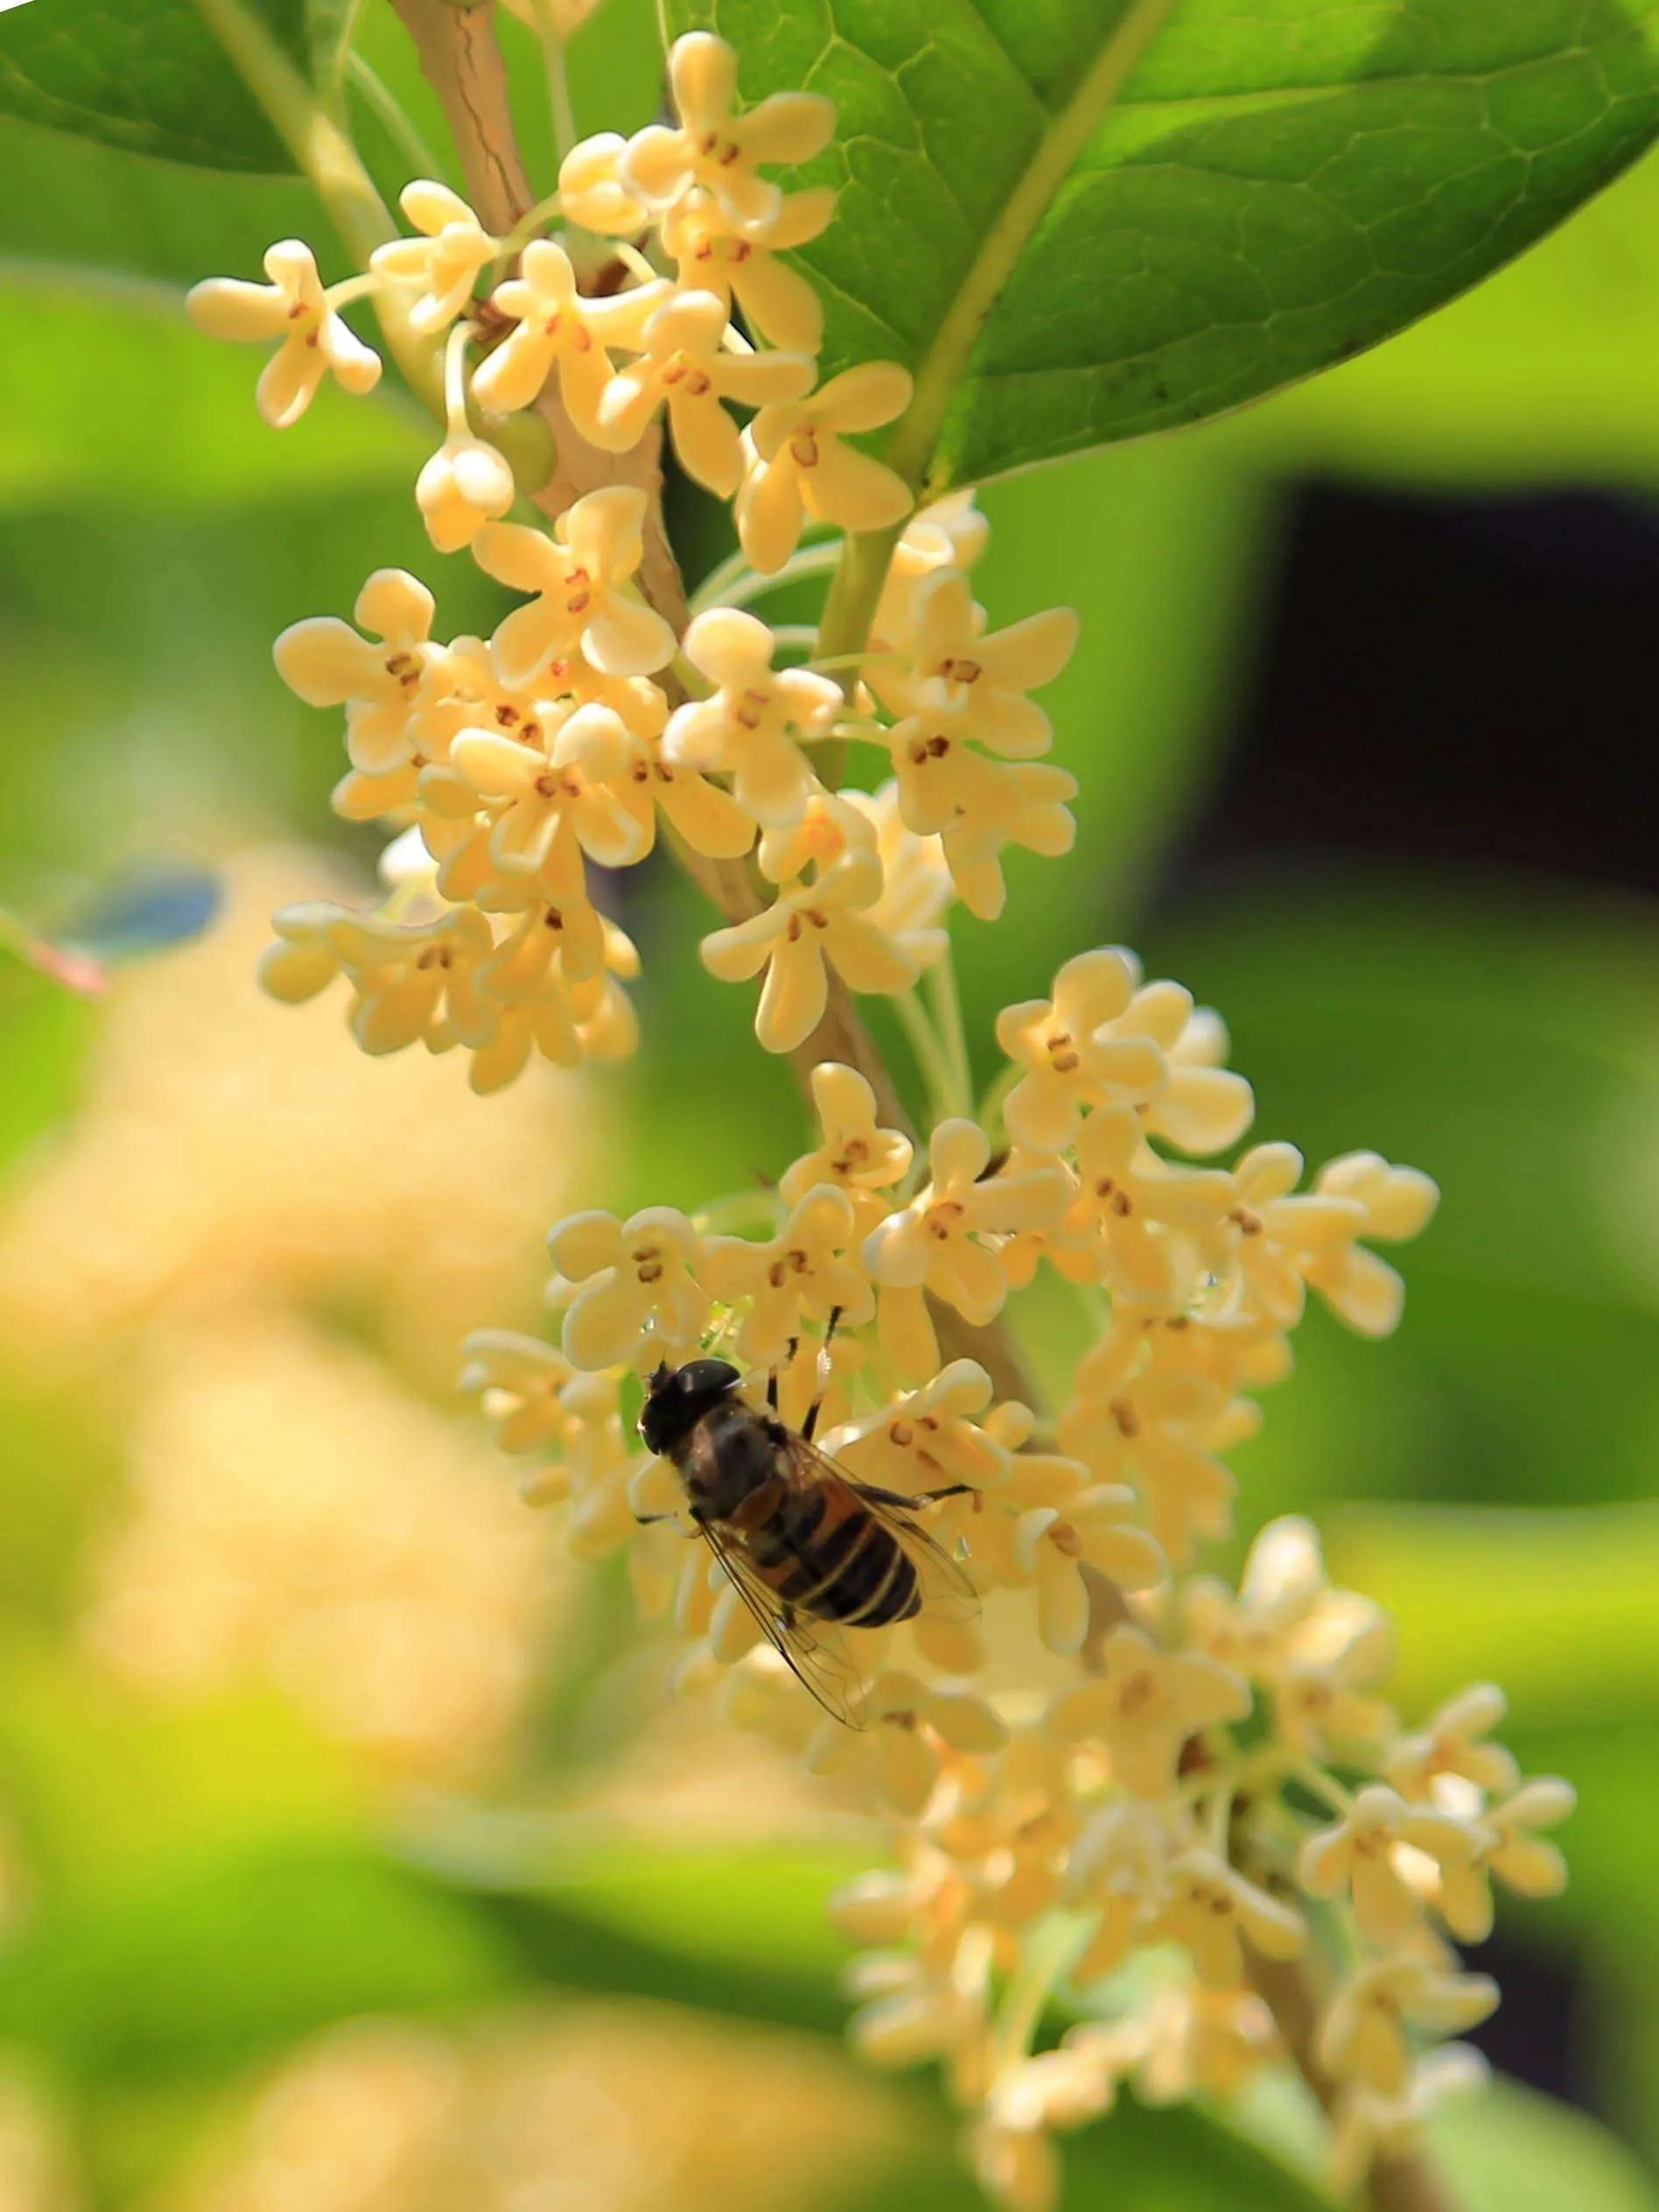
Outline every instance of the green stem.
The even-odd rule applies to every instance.
[[[566,63],[566,42],[559,33],[549,0],[542,0],[537,10],[537,30],[543,53],[556,158],[560,165],[577,141],[577,130]]]
[[[360,269],[367,270],[373,250],[397,236],[395,224],[350,140],[327,111],[306,78],[244,0],[194,0],[198,11],[268,116],[299,169],[313,186],[344,245]],[[377,300],[377,314],[389,347],[413,391],[440,420],[443,412],[441,346],[411,330],[401,296],[389,285]]]
[[[841,554],[839,542],[830,541],[803,547],[772,574],[763,574],[752,569],[742,552],[734,553],[710,572],[689,602],[692,615],[715,605],[741,607],[801,578],[833,570]]]
[[[541,233],[547,222],[559,213],[562,205],[560,194],[555,192],[527,210],[507,235],[499,240],[496,259],[510,258]]]
[[[326,90],[326,97],[330,112],[343,122],[343,104],[348,68],[355,59],[354,44],[364,0],[347,0],[334,42]]]
[[[951,1117],[954,1074],[928,1013],[916,989],[895,995],[890,1001],[903,1029],[926,1088],[930,1123]]]
[[[1353,1809],[1353,1794],[1311,1759],[1297,1757],[1287,1764],[1287,1773],[1339,1816],[1345,1816]]]
[[[981,1126],[989,1133],[993,1131],[995,1124],[1001,1117],[1007,1098],[1027,1071],[1016,1062],[1006,1064],[981,1096],[976,1116]]]
[[[974,1101],[972,1072],[952,946],[947,943],[945,954],[928,972],[928,986],[935,1020],[952,1075],[952,1112],[960,1117],[972,1115]]]
[[[847,539],[826,599],[819,628],[815,659],[852,668],[863,654],[892,553],[903,527],[902,522],[880,532],[853,534]],[[830,788],[836,788],[846,771],[845,741],[837,741],[820,749],[819,761],[820,777]],[[850,701],[856,687],[855,677],[849,676],[841,686]]]
[[[399,234],[355,146],[246,0],[195,0],[196,8],[271,120],[299,169],[315,188],[338,235],[360,269],[367,271],[374,250]],[[387,284],[376,293],[376,313],[387,345],[413,392],[439,422],[445,419],[443,342],[413,330],[402,288]],[[524,489],[545,483],[552,465],[552,445],[546,426],[538,416],[526,415],[489,424],[490,433]]]
[[[362,54],[354,51],[346,55],[345,75],[383,127],[411,169],[411,177],[442,180],[442,164],[387,85]]]

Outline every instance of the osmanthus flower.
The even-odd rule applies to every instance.
[[[1397,1737],[1398,1722],[1393,1706],[1369,1692],[1392,1663],[1391,1637],[1381,1609],[1354,1593],[1332,1589],[1325,1576],[1316,1532],[1302,1517],[1286,1516],[1266,1525],[1252,1545],[1236,1596],[1215,1576],[1192,1577],[1183,1591],[1182,1615],[1188,1639],[1270,1692],[1277,1731],[1285,1746],[1305,1758],[1328,1760],[1338,1750],[1373,1751]]]
[[[826,1184],[846,1192],[864,1234],[888,1212],[890,1202],[882,1194],[903,1180],[915,1150],[907,1134],[881,1126],[875,1096],[868,1081],[854,1068],[828,1060],[812,1070],[810,1088],[820,1130],[820,1143],[791,1165],[779,1181],[780,1195],[791,1205],[816,1187]]]
[[[659,307],[644,327],[640,356],[610,379],[599,407],[597,440],[606,450],[624,450],[635,446],[660,410],[665,410],[675,453],[688,476],[724,498],[735,494],[742,477],[743,460],[738,425],[727,411],[727,402],[752,409],[798,400],[812,387],[816,366],[811,356],[775,351],[733,352],[723,346],[729,328],[727,306],[712,292],[681,291]]]
[[[1238,1674],[1200,1652],[1162,1651],[1138,1628],[1123,1625],[1114,1630],[1100,1646],[1100,1674],[1050,1700],[1044,1726],[1061,1744],[1097,1743],[1104,1748],[1114,1782],[1134,1797],[1161,1800],[1172,1789],[1182,1748],[1191,1736],[1206,1728],[1245,1718],[1251,1708],[1249,1687]]]
[[[1114,1287],[1133,1295],[1184,1302],[1193,1291],[1198,1267],[1194,1242],[1220,1221],[1233,1199],[1233,1186],[1221,1171],[1176,1167],[1160,1159],[1143,1140],[1143,1119],[1132,1106],[1101,1106],[1091,1112],[1075,1142],[1079,1192],[1067,1213],[1068,1225],[1086,1222],[1105,1244],[1105,1279]]]
[[[857,1733],[833,1722],[819,1722],[805,1749],[805,1760],[810,1773],[855,1777],[861,1767],[870,1772],[879,1800],[892,1812],[912,1820],[921,1814],[931,1798],[951,1751],[992,1754],[1006,1741],[1007,1730],[989,1703],[972,1691],[926,1683],[903,1669],[883,1667],[875,1673],[865,1694],[866,1729]]]
[[[951,940],[942,922],[953,895],[953,884],[938,839],[918,836],[903,822],[896,782],[889,780],[873,793],[847,792],[844,802],[868,823],[882,870],[883,892],[869,917],[922,971],[946,956]]]
[[[1305,1947],[1307,1930],[1300,1913],[1248,1879],[1215,1852],[1198,1848],[1181,1854],[1167,1867],[1161,1901],[1141,1926],[1142,1941],[1174,1942],[1186,1952],[1201,1984],[1222,1991],[1240,1989],[1246,1981],[1245,1946],[1274,1961],[1297,1958]]]
[[[1306,1303],[1303,1262],[1323,1247],[1349,1243],[1365,1220],[1362,1208],[1354,1201],[1296,1192],[1304,1167],[1302,1156],[1294,1145],[1280,1142],[1254,1145],[1231,1170],[1232,1201],[1203,1245],[1206,1262],[1227,1292],[1242,1305],[1288,1329],[1299,1323]]]
[[[1374,1152],[1358,1152],[1332,1160],[1318,1172],[1314,1193],[1325,1198],[1352,1200],[1362,1207],[1364,1216],[1358,1240],[1316,1252],[1304,1270],[1307,1281],[1341,1321],[1358,1333],[1371,1336],[1386,1336],[1397,1327],[1403,1307],[1404,1285],[1394,1267],[1365,1247],[1367,1241],[1409,1241],[1425,1228],[1438,1204],[1438,1187],[1422,1171],[1391,1165]]]
[[[436,604],[428,588],[405,570],[390,568],[375,571],[362,586],[353,609],[357,629],[334,616],[307,616],[281,631],[272,648],[278,672],[292,691],[310,707],[347,707],[347,750],[356,770],[380,775],[404,764],[411,757],[410,721],[418,705],[446,688],[453,674],[447,651],[431,638]]]
[[[325,291],[310,248],[291,238],[271,245],[264,258],[268,285],[232,278],[210,278],[194,285],[186,298],[187,310],[195,327],[207,335],[237,342],[279,343],[258,379],[255,400],[260,414],[273,428],[288,428],[306,412],[325,376],[332,373],[345,391],[359,397],[377,384],[383,367],[378,355],[351,330]]]
[[[558,997],[566,984],[585,983],[602,974],[629,940],[584,898],[575,897],[559,905],[539,900],[528,906],[497,940],[495,953],[480,971],[480,986],[487,997],[504,1005],[529,1004],[543,997]]]
[[[1105,2032],[1132,2041],[1134,2089],[1140,2101],[1156,2108],[1203,2096],[1231,2100],[1269,2064],[1284,2054],[1271,2011],[1257,1995],[1247,1990],[1212,1990],[1194,1983],[1169,1985],[1156,1991],[1144,2013]],[[1087,2025],[1071,2032],[1080,2039],[1098,2031]]]
[[[878,1317],[882,1346],[901,1373],[913,1377],[938,1367],[937,1349],[924,1295],[931,1292],[977,1326],[992,1321],[1005,1303],[1009,1284],[1000,1257],[1000,1239],[1055,1218],[1066,1201],[1065,1175],[1051,1166],[990,1173],[992,1146],[988,1136],[974,1121],[951,1118],[937,1125],[929,1142],[930,1181],[910,1202],[870,1231],[863,1248],[863,1265],[882,1289]]]
[[[517,326],[482,360],[473,378],[473,391],[482,405],[504,414],[533,405],[551,376],[556,376],[559,398],[577,433],[591,443],[598,441],[600,405],[615,366],[611,354],[642,345],[646,325],[670,296],[665,280],[601,298],[587,298],[579,292],[575,271],[564,248],[545,238],[525,246],[518,276],[498,285],[489,298],[492,311]]]
[[[533,595],[530,603],[508,615],[494,634],[493,649],[501,680],[511,686],[531,685],[555,659],[580,652],[602,675],[646,677],[671,659],[677,645],[670,625],[641,599],[631,582],[643,557],[647,499],[636,487],[615,485],[586,494],[559,517],[554,537],[528,526],[501,523],[487,525],[474,541],[473,554],[484,572],[515,590]]]
[[[688,1218],[672,1208],[650,1208],[620,1222],[609,1214],[595,1210],[570,1216],[550,1231],[549,1248],[557,1273],[548,1288],[549,1303],[563,1310],[562,1339],[566,1356],[579,1368],[588,1370],[629,1365],[643,1368],[661,1356],[676,1364],[692,1354],[708,1321],[711,1301],[697,1276],[705,1243]]]
[[[450,428],[443,441],[423,465],[416,479],[415,498],[435,549],[441,553],[454,553],[472,544],[482,526],[508,513],[517,491],[511,468],[500,450],[473,433],[463,420]]]
[[[561,161],[558,182],[561,212],[568,222],[599,236],[631,236],[649,228],[651,214],[622,181],[619,164],[629,143],[620,133],[607,131],[591,135],[573,145]]]
[[[990,1377],[977,1363],[964,1358],[949,1363],[921,1386],[832,1431],[824,1448],[861,1480],[907,1496],[959,1483],[966,1483],[976,1495],[995,1489],[1010,1473],[1011,1454],[981,1425],[994,1394]]]
[[[599,1558],[629,1539],[636,1527],[628,1503],[632,1462],[622,1424],[616,1377],[577,1370],[552,1347],[512,1331],[485,1330],[467,1338],[458,1388],[476,1396],[503,1450],[538,1461],[524,1475],[519,1487],[527,1504],[538,1508],[567,1504],[569,1546],[579,1557]]]
[[[761,166],[800,164],[814,159],[828,144],[834,126],[834,103],[819,95],[801,92],[771,94],[740,116],[735,113],[738,57],[728,43],[708,32],[691,32],[675,40],[668,59],[669,88],[678,121],[677,126],[651,125],[633,136],[619,158],[618,174],[625,188],[654,212],[669,208],[695,187],[708,193],[731,222],[742,225],[763,224],[777,216],[783,201],[780,188],[758,174]]]
[[[1006,2067],[995,2075],[979,2117],[967,2131],[967,2154],[985,2195],[1009,2212],[1051,2212],[1059,2200],[1063,2180],[1060,2160],[1051,2138],[1055,2131],[1080,2128],[1110,2110],[1116,2100],[1120,2075],[1089,2049],[1069,2041]]]
[[[1164,1374],[1149,1366],[1147,1339],[1140,1329],[1114,1326],[1078,1363],[1072,1396],[1062,1412],[1057,1431],[1061,1449],[1083,1461],[1097,1481],[1111,1483],[1130,1478],[1145,1501],[1150,1529],[1173,1566],[1184,1567],[1200,1538],[1218,1539],[1229,1532],[1235,1480],[1217,1453],[1236,1404],[1220,1384],[1192,1377]]]
[[[1253,1147],[1234,1169],[1234,1202],[1205,1244],[1206,1262],[1241,1303],[1287,1328],[1301,1319],[1306,1285],[1313,1285],[1340,1319],[1364,1335],[1385,1335],[1398,1325],[1404,1289],[1397,1272],[1359,1241],[1367,1237],[1406,1239],[1420,1233],[1438,1202],[1436,1186],[1417,1170],[1391,1166],[1372,1152],[1346,1156],[1321,1170],[1311,1192],[1296,1193],[1303,1166],[1301,1155],[1289,1144]]]
[[[457,1387],[465,1393],[480,1395],[482,1409],[497,1448],[510,1455],[538,1455],[560,1450],[565,1442],[571,1415],[561,1394],[578,1372],[557,1349],[540,1339],[505,1329],[486,1329],[471,1333],[463,1347],[464,1363]]]
[[[1009,844],[1049,858],[1069,853],[1075,840],[1075,824],[1068,806],[1079,790],[1074,776],[1047,763],[1001,763],[974,756],[985,774],[976,777],[940,834],[945,857],[961,901],[979,919],[995,920],[1007,901],[1001,856]],[[906,785],[903,768],[896,761],[902,796]],[[918,826],[907,811],[911,828]]]
[[[748,1306],[735,1338],[740,1354],[756,1368],[770,1369],[784,1363],[792,1341],[800,1336],[803,1317],[824,1325],[834,1312],[850,1327],[861,1326],[873,1313],[873,1294],[867,1279],[847,1254],[857,1242],[857,1216],[847,1192],[830,1183],[811,1188],[796,1200],[776,1236],[762,1241],[713,1235],[705,1241],[699,1269],[702,1284],[716,1301],[728,1307]]]
[[[1395,2159],[1411,2156],[1421,2149],[1426,2129],[1446,2101],[1480,2090],[1490,2079],[1490,2068],[1480,2052],[1467,2045],[1452,2044],[1426,2052],[1416,2062],[1404,2091],[1398,2096],[1384,2096],[1361,2086],[1344,2092],[1334,2111],[1329,2166],[1332,2185],[1345,2199],[1360,2189],[1373,2165],[1381,2159]]]
[[[826,960],[850,990],[860,994],[888,994],[906,989],[916,981],[916,967],[868,917],[882,891],[880,862],[872,852],[853,851],[817,877],[785,889],[769,908],[742,922],[713,933],[701,942],[704,966],[722,981],[746,981],[766,970],[756,1019],[756,1035],[767,1052],[788,1053],[805,1041],[821,1019],[827,1002]]]
[[[989,524],[974,503],[974,492],[970,489],[947,495],[913,513],[893,551],[872,625],[872,645],[876,651],[906,652],[913,648],[921,593],[928,579],[945,567],[966,572],[976,564],[989,540]]]
[[[894,742],[942,717],[961,740],[971,740],[1007,758],[1032,759],[1049,750],[1054,735],[1048,716],[1025,695],[1058,678],[1075,647],[1079,624],[1073,610],[1060,608],[1038,613],[995,633],[986,634],[984,609],[975,603],[967,577],[958,570],[944,567],[924,578],[912,600],[907,665],[896,669],[878,657],[871,662],[868,680],[885,706],[905,719],[895,727]]]
[[[715,688],[710,698],[685,702],[671,715],[663,747],[669,763],[704,772],[730,773],[737,803],[762,824],[790,824],[800,820],[815,780],[799,744],[827,734],[843,704],[840,689],[831,679],[802,668],[772,668],[776,641],[768,624],[739,609],[718,608],[697,616],[685,633],[685,657]]]
[[[416,287],[418,295],[409,306],[409,322],[415,330],[428,335],[443,331],[470,306],[477,278],[499,252],[499,242],[485,231],[470,206],[446,185],[429,179],[410,182],[399,194],[399,206],[419,236],[396,239],[374,250],[369,263],[373,272],[397,285]]]
[[[355,993],[349,1026],[361,1048],[373,1055],[395,1053],[418,1040],[439,1051],[456,1042],[475,1046],[489,1040],[494,1018],[476,991],[477,969],[494,947],[487,919],[473,909],[449,909],[434,921],[410,926],[318,900],[279,911],[272,919],[278,940],[261,962],[260,982],[272,996],[293,1004],[314,997],[339,975],[344,975]]]
[[[808,518],[851,532],[876,531],[900,521],[912,509],[912,493],[896,471],[845,441],[852,435],[876,429],[895,420],[909,405],[914,385],[909,371],[895,363],[867,362],[843,371],[818,391],[791,403],[768,405],[756,416],[746,434],[754,458],[737,496],[735,511],[740,542],[751,566],[763,574],[775,573],[795,550]]]
[[[1096,1914],[1094,1929],[1072,1967],[1072,1980],[1086,1989],[1118,1970],[1133,1946],[1144,1917],[1163,1893],[1172,1836],[1165,1807],[1115,1793],[1102,1809],[1093,1811],[1072,1844],[1066,1863],[1066,1900],[1071,1906]]]
[[[1149,1037],[1164,1053],[1168,1070],[1164,1084],[1146,1106],[1146,1131],[1189,1153],[1203,1156],[1224,1150],[1241,1138],[1254,1117],[1254,1095],[1248,1080],[1225,1066],[1230,1044],[1225,1025],[1213,1010],[1194,1004],[1192,995],[1177,983],[1163,981],[1143,985],[1119,1025],[1128,1032]]]
[[[1154,1537],[1137,1524],[1135,1494],[1125,1485],[1108,1484],[1083,1487],[1061,1505],[1037,1505],[1021,1515],[1015,1532],[1015,1554],[1035,1582],[1039,1633],[1047,1649],[1065,1655],[1079,1652],[1086,1642],[1091,1619],[1091,1597],[1083,1569],[1091,1567],[1122,1590],[1149,1589],[1162,1582],[1168,1566]]]
[[[822,341],[824,309],[809,279],[777,256],[811,242],[822,233],[833,215],[836,196],[833,187],[817,187],[784,195],[776,214],[761,222],[735,224],[712,194],[697,189],[686,194],[661,216],[663,250],[675,264],[678,288],[714,293],[729,315],[735,302],[751,328],[773,346],[800,354],[817,355]]]
[[[657,808],[689,849],[712,858],[735,859],[749,852],[755,842],[756,821],[728,790],[697,771],[665,758],[662,733],[636,739],[634,753],[624,782],[615,786],[619,799],[636,816],[646,851],[655,843],[655,814]]]
[[[857,1960],[846,1977],[850,1994],[859,2002],[847,2029],[852,2047],[868,2062],[882,2067],[906,2068],[933,2059],[952,2060],[978,2056],[988,2036],[993,1946],[991,1930],[981,1927],[956,1945],[945,1959],[938,1962],[914,1952],[874,1952]]]
[[[547,866],[557,840],[573,842],[603,866],[627,866],[642,858],[650,841],[613,784],[629,773],[635,747],[619,717],[606,707],[551,707],[545,711],[540,743],[533,746],[492,730],[465,730],[453,742],[450,762],[456,778],[489,812],[488,849],[491,868],[508,877],[538,875]]]
[[[1383,1778],[1403,1796],[1417,1802],[1436,1803],[1443,1780],[1468,1785],[1496,1797],[1514,1789],[1520,1778],[1518,1765],[1508,1749],[1487,1739],[1506,1715],[1507,1703],[1503,1692],[1494,1684],[1478,1684],[1457,1694],[1440,1706],[1417,1729],[1402,1736],[1390,1748]]]
[[[1318,2034],[1318,2055],[1325,2069],[1338,2080],[1394,2100],[1406,2095],[1411,2080],[1413,2059],[1409,2028],[1437,2037],[1463,2034],[1485,2021],[1498,2004],[1498,1985],[1488,1976],[1460,1974],[1417,1954],[1409,1952],[1363,1963],[1339,1990],[1324,2014]]]
[[[1566,1862],[1559,1848],[1536,1832],[1563,1822],[1576,1807],[1577,1792],[1560,1777],[1540,1777],[1525,1780],[1499,1804],[1487,1807],[1473,1824],[1476,1843],[1472,1856],[1442,1863],[1435,1902],[1448,1927],[1461,1942],[1482,1942],[1490,1934],[1494,1917],[1490,1880],[1494,1875],[1505,1886],[1527,1898],[1550,1898],[1562,1893],[1567,1880]]]
[[[1008,1059],[1023,1070],[1003,1104],[1004,1123],[1011,1139],[1035,1153],[1059,1154],[1076,1142],[1086,1107],[1100,1104],[1108,1087],[1134,1099],[1149,1098],[1163,1081],[1167,1067],[1162,1053],[1151,1041],[1103,1033],[1128,1008],[1140,978],[1139,964],[1121,947],[1106,947],[1074,955],[1057,971],[1051,998],[1021,1001],[1002,1009],[996,1020],[997,1044]]]
[[[799,813],[784,821],[770,823],[763,828],[756,854],[760,874],[770,884],[790,883],[812,867],[821,873],[855,850],[875,853],[876,842],[871,820],[852,803],[854,794],[828,789],[809,770],[804,804]]]
[[[1349,1895],[1360,1931],[1381,1951],[1399,1947],[1421,1922],[1423,1900],[1407,1877],[1401,1846],[1431,1859],[1444,1870],[1467,1864],[1476,1854],[1479,1839],[1472,1828],[1445,1814],[1409,1803],[1383,1783],[1363,1786],[1339,1821],[1306,1839],[1298,1861],[1298,1879],[1311,1896],[1326,1899]]]

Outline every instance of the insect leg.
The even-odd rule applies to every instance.
[[[849,1484],[859,1495],[875,1503],[913,1511],[916,1507],[960,1495],[973,1494],[974,1485],[959,1483],[911,1495],[899,1493],[877,1486],[854,1481]]]
[[[633,1517],[637,1525],[645,1526],[668,1522],[678,1522],[680,1517],[678,1512],[668,1511],[644,1514],[635,1513]],[[699,1533],[702,1517],[697,1506],[693,1505],[687,1509],[693,1525],[692,1529],[683,1532],[688,1535]]]
[[[769,1371],[767,1387],[767,1403],[770,1411],[776,1416],[779,1409],[779,1366],[775,1365]],[[783,1368],[787,1369],[792,1366],[798,1350],[799,1336],[791,1336],[787,1342]]]
[[[843,1310],[840,1307],[831,1307],[818,1359],[818,1390],[816,1397],[805,1419],[801,1434],[807,1442],[812,1440],[832,1375],[830,1356],[831,1348]]]

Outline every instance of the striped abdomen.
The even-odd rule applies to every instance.
[[[888,1528],[865,1507],[851,1487],[835,1481],[794,1487],[776,1477],[754,1494],[733,1527],[756,1570],[782,1604],[812,1617],[860,1627],[875,1627],[910,1618],[920,1610],[920,1590],[914,1566]]]

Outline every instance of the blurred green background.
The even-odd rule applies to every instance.
[[[250,356],[192,337],[178,299],[199,274],[251,271],[272,236],[326,232],[299,184],[192,174],[0,123],[1,907],[48,930],[135,868],[210,866],[224,905],[199,944],[126,968],[91,1002],[8,957],[0,967],[0,2195],[4,2212],[510,2212],[586,2207],[968,2205],[931,2090],[865,2081],[842,2060],[825,1888],[866,1849],[778,1759],[660,1695],[661,1651],[639,1646],[616,1575],[563,1564],[449,1387],[468,1327],[537,1324],[543,1229],[569,1206],[692,1201],[796,1149],[795,1098],[749,1040],[749,995],[705,982],[689,894],[655,867],[622,891],[645,960],[642,1061],[475,1102],[449,1063],[362,1060],[327,1004],[291,1013],[262,1004],[250,978],[270,906],[329,887],[366,894],[374,847],[327,814],[339,747],[332,717],[300,714],[271,673],[270,638],[299,614],[345,609],[370,567],[403,561],[434,582],[451,631],[489,623],[490,586],[426,547],[409,493],[429,436],[407,403],[323,398],[285,438],[257,421]],[[1445,2150],[1473,2208],[1641,2206],[1659,2127],[1659,1927],[1650,1842],[1659,1807],[1659,933],[1653,899],[1651,642],[1659,581],[1659,167],[1651,159],[1515,268],[1375,354],[1229,422],[992,487],[981,594],[1001,621],[1065,600],[1084,614],[1084,644],[1052,698],[1061,757],[1083,780],[1074,855],[1014,868],[1004,923],[960,926],[959,955],[982,1074],[992,1013],[1084,944],[1124,939],[1226,1011],[1261,1118],[1314,1157],[1365,1144],[1432,1171],[1446,1194],[1435,1229],[1409,1256],[1407,1327],[1379,1349],[1310,1320],[1294,1379],[1239,1461],[1244,1528],[1293,1506],[1319,1516],[1340,1572],[1397,1610],[1407,1707],[1487,1675],[1510,1688],[1516,1752],[1579,1783],[1566,1900],[1510,1912],[1490,1956],[1508,1994],[1487,2047],[1527,2084],[1449,2122]],[[1231,2135],[1129,2109],[1073,2155],[1072,2196],[1149,2211],[1314,2202]],[[652,109],[656,53],[647,0],[612,0],[572,53],[581,121],[629,130]],[[366,46],[431,137],[439,123],[388,31]],[[364,139],[388,189],[399,167],[368,117]]]

